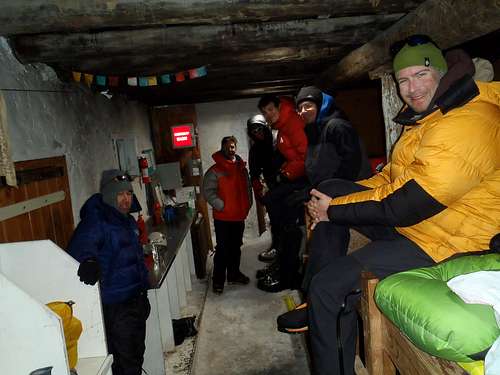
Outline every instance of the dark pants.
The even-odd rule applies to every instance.
[[[121,303],[113,304],[103,304],[103,311],[107,342],[109,353],[113,355],[113,360],[112,369],[113,375],[141,375],[145,348],[145,343],[146,321],[150,312],[150,305],[147,296],[147,292],[145,291],[139,295]]]
[[[304,283],[309,304],[309,324],[314,374],[331,375],[341,373],[338,353],[337,330],[337,318],[343,304],[347,301],[347,309],[340,318],[341,335],[340,342],[342,346],[345,375],[354,374],[355,345],[357,332],[357,315],[353,307],[359,298],[359,293],[346,301],[346,295],[360,287],[360,277],[362,270],[370,271],[380,278],[405,270],[433,265],[434,261],[417,245],[397,232],[392,227],[374,226],[354,227],[373,241],[346,257],[349,238],[349,227],[321,221],[314,230],[310,251],[310,260]],[[329,190],[324,188],[321,190],[330,195],[340,195],[347,194],[350,186],[352,192],[365,189],[351,182],[342,180],[332,180],[329,186]],[[342,191],[342,194],[335,194],[335,191]]]
[[[228,281],[237,277],[240,272],[241,246],[245,225],[244,221],[223,221],[214,219],[215,232],[216,236],[216,250],[214,258],[213,283],[219,285],[224,285],[226,278],[226,271]]]
[[[296,289],[300,288],[301,278],[299,271],[301,265],[301,261],[299,256],[303,233],[298,224],[283,227],[280,250],[278,257],[278,261],[280,266],[279,271],[280,284],[283,289]]]
[[[300,206],[290,206],[286,201],[287,197],[288,197],[295,192],[304,189],[308,182],[302,178],[295,181],[279,183],[263,197],[262,201],[265,206],[270,218],[271,225],[277,228],[272,229],[272,233],[280,234],[285,226],[296,224],[298,220],[303,212],[303,208]]]

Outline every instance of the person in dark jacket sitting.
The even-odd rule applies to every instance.
[[[308,145],[305,162],[306,174],[312,187],[316,187],[320,182],[333,178],[340,178],[354,181],[370,177],[371,173],[369,162],[362,146],[359,136],[344,114],[335,104],[333,97],[323,92],[315,86],[306,86],[301,89],[296,98],[297,111],[304,121],[306,125],[304,129],[307,137]]]
[[[130,175],[118,170],[103,171],[100,193],[91,196],[82,207],[80,214],[81,220],[72,236],[68,248],[68,253],[81,263],[77,273],[84,284],[95,285],[99,280],[108,350],[113,356],[112,370],[114,375],[141,375],[143,359],[145,348],[145,335],[146,321],[150,312],[150,305],[146,293],[149,287],[148,272],[144,263],[143,249],[139,242],[137,225],[133,217],[129,214],[133,200],[131,180]]]

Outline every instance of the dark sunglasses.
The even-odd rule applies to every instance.
[[[129,181],[129,182],[133,181],[133,178],[127,173],[125,173],[125,174],[117,176],[114,178],[118,181]]]
[[[250,131],[251,134],[258,134],[263,132],[264,130],[264,126],[255,126],[257,127],[253,127]]]
[[[390,47],[390,52],[393,59],[399,51],[407,44],[412,47],[425,44],[431,43],[438,48],[439,48],[437,45],[429,36],[421,34],[415,34],[394,43]]]

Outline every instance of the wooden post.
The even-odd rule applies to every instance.
[[[396,375],[396,369],[384,351],[384,331],[382,321],[383,317],[374,300],[374,294],[376,286],[379,280],[371,273],[363,272],[362,277],[361,316],[363,320],[364,348],[365,348],[365,365],[370,375]]]
[[[386,145],[386,152],[387,160],[389,160],[392,148],[394,144],[397,140],[402,130],[402,126],[394,122],[393,119],[402,107],[404,103],[399,99],[397,88],[392,75],[386,73],[380,76],[382,88],[382,104],[385,127]]]
[[[254,196],[256,204],[256,210],[258,223],[258,227],[259,235],[266,231],[265,214],[266,213],[264,205]]]

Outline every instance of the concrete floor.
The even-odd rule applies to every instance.
[[[296,302],[300,302],[297,293],[289,290],[278,293],[267,293],[256,289],[255,271],[266,265],[257,260],[257,254],[268,246],[270,241],[265,232],[261,238],[245,242],[242,251],[241,270],[251,278],[251,284],[244,286],[226,285],[222,295],[214,295],[210,287],[207,292],[199,325],[199,331],[197,339],[177,347],[177,360],[172,361],[169,374],[219,375],[226,374],[259,375],[309,375],[309,368],[302,335],[293,336],[281,333],[276,330],[276,317],[287,310],[282,297],[292,295]],[[184,362],[194,352],[191,369],[185,368],[181,371],[184,355]],[[191,349],[183,349],[191,345]]]
[[[197,316],[198,335],[187,339],[172,352],[165,355],[166,375],[223,375],[230,374],[253,375],[305,375],[310,374],[303,335],[287,335],[276,331],[276,317],[287,310],[283,298],[290,294],[298,304],[299,300],[297,292],[289,290],[274,294],[262,292],[256,288],[255,271],[266,265],[257,260],[258,253],[270,245],[269,232],[265,232],[259,239],[244,239],[245,243],[242,249],[241,270],[251,278],[251,283],[246,286],[226,285],[222,295],[212,294],[210,279],[199,280],[193,279],[193,289],[187,296],[188,306],[182,310],[182,316]],[[357,232],[351,231],[351,239],[349,251],[353,251],[369,241]],[[213,258],[209,258],[207,268],[210,275]]]

